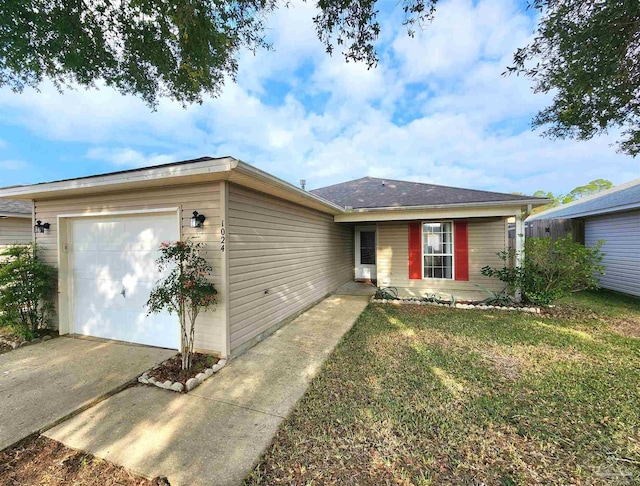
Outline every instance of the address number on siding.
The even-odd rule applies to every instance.
[[[222,220],[221,228],[220,233],[220,246],[221,252],[225,252],[226,235],[226,231],[224,223],[224,220]]]

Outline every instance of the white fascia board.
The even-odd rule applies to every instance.
[[[61,181],[0,189],[0,198],[25,199],[36,199],[40,196],[55,197],[56,192],[79,191],[90,189],[103,190],[111,188],[115,188],[119,185],[149,182],[160,180],[227,172],[233,169],[237,165],[238,161],[232,158],[222,158],[184,164],[180,164],[152,167],[144,169],[127,171],[122,172]]]
[[[382,211],[358,211],[348,212],[334,216],[335,222],[345,223],[348,222],[371,222],[394,221],[427,220],[456,219],[487,217],[511,217],[519,214],[522,210],[522,206],[479,206],[473,207],[461,205],[456,207],[450,206],[446,206],[417,209],[398,208],[394,210]]]
[[[274,176],[268,173],[239,160],[234,171],[245,175],[268,185],[275,186],[292,194],[329,209],[332,214],[340,214],[346,212],[343,207],[324,199],[296,186]]]
[[[3,218],[14,218],[31,219],[32,215],[31,214],[21,213],[1,212],[0,213],[0,217]]]
[[[528,205],[542,206],[552,201],[548,199],[532,199],[528,200],[524,199],[523,200],[499,201],[460,203],[434,205],[412,206],[396,206],[392,207],[362,208],[350,209],[346,211],[355,213],[360,212],[372,212],[395,211],[408,211],[429,210],[438,209],[461,208],[467,208],[490,207],[496,206],[519,207],[526,209]]]

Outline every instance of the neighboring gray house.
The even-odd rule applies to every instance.
[[[571,220],[583,223],[584,233],[573,237],[591,247],[601,240],[605,242],[601,250],[605,253],[604,261],[606,274],[602,278],[600,284],[604,288],[633,295],[640,296],[640,178],[592,196],[548,210],[527,218],[526,222],[550,220]]]
[[[33,238],[32,215],[32,205],[30,201],[25,201],[4,199],[0,199],[0,253],[2,253],[6,247],[15,244],[21,244],[30,243]]]

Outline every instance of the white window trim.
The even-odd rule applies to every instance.
[[[421,221],[421,256],[422,280],[431,281],[455,281],[455,226],[453,220],[430,220],[426,221]],[[450,278],[425,277],[425,268],[424,261],[425,263],[424,242],[424,224],[432,224],[435,223],[451,223],[451,235],[452,251],[451,255],[452,259],[452,277]]]

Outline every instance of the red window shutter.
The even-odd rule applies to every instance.
[[[454,248],[455,254],[454,258],[455,274],[455,280],[464,281],[469,281],[468,246],[468,223],[465,221],[454,221]]]
[[[422,234],[421,223],[417,222],[418,223],[409,223],[409,279],[422,279]]]

